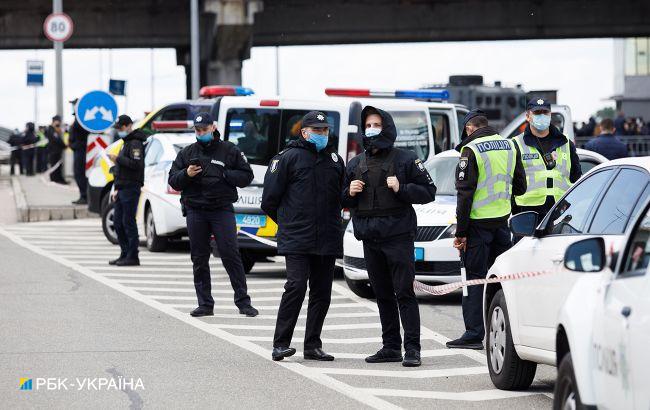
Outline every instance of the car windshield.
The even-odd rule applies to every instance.
[[[425,164],[428,171],[437,189],[436,192],[437,195],[456,195],[455,182],[455,173],[458,162],[458,157],[443,157],[437,156]]]

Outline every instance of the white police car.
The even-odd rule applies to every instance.
[[[497,388],[509,390],[525,389],[532,383],[538,363],[556,365],[556,351],[559,341],[556,337],[559,311],[573,287],[585,274],[568,269],[563,264],[566,249],[572,244],[595,235],[601,235],[608,249],[618,250],[627,228],[634,222],[650,193],[650,157],[620,159],[604,163],[594,168],[579,180],[555,205],[543,220],[539,221],[536,212],[524,212],[510,218],[510,227],[513,233],[524,236],[516,245],[498,258],[488,273],[489,278],[524,272],[545,272],[536,277],[485,285],[484,290],[484,315],[486,330],[487,363],[491,378]],[[580,308],[586,311],[590,307],[585,304]]]
[[[558,371],[554,397],[554,409],[591,407],[596,408],[650,409],[650,390],[647,385],[650,375],[650,357],[647,353],[650,337],[650,201],[646,201],[644,208],[628,230],[627,237],[617,254],[608,256],[609,251],[601,237],[590,238],[573,244],[566,251],[564,263],[566,269],[583,273],[573,287],[560,313],[557,329],[556,352]]]
[[[457,251],[452,246],[456,225],[456,205],[455,172],[458,163],[459,153],[454,150],[448,150],[437,155],[424,164],[435,183],[437,189],[435,202],[422,205],[414,205],[418,222],[418,226],[415,241],[415,261],[416,279],[424,283],[437,284],[454,282],[460,279],[460,263]],[[352,222],[347,227],[344,237],[344,251],[343,266],[344,276],[350,289],[359,296],[369,298],[374,296],[369,281],[364,259],[362,242],[354,238]],[[606,161],[604,157],[594,152],[578,149],[582,170],[586,172],[595,166]]]

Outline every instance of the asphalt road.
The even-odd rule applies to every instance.
[[[484,352],[445,349],[444,342],[460,335],[463,329],[459,294],[443,298],[421,298],[423,366],[411,370],[397,363],[370,365],[362,360],[380,347],[381,334],[375,301],[361,299],[350,292],[341,277],[335,280],[331,305],[323,333],[324,349],[338,358],[332,363],[303,361],[301,353],[306,311],[302,312],[292,344],[300,353],[282,362],[271,362],[272,337],[278,303],[283,290],[284,266],[282,262],[257,264],[248,280],[252,301],[262,314],[254,319],[240,315],[232,303],[232,291],[220,261],[213,258],[213,294],[217,303],[214,317],[195,319],[187,313],[196,306],[189,255],[184,244],[164,253],[150,253],[141,248],[141,267],[111,267],[106,262],[120,252],[103,237],[99,219],[80,220],[7,225],[0,228],[0,369],[0,394],[5,408],[143,408],[147,407],[192,408],[412,408],[550,409],[555,369],[540,365],[534,385],[525,392],[506,392],[495,389],[488,375]],[[20,378],[32,378],[32,391],[19,390]],[[120,387],[119,382],[130,381],[131,385]]]

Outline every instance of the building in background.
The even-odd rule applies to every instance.
[[[624,112],[626,117],[641,117],[647,122],[650,118],[650,38],[629,38],[625,39],[615,39],[614,51],[615,71],[615,95],[611,98],[616,101],[616,110]]]

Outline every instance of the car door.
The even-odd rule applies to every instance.
[[[648,409],[650,404],[647,371],[650,366],[650,357],[646,352],[650,342],[650,283],[648,279],[648,268],[650,264],[650,211],[646,208],[645,213],[632,231],[623,254],[618,273],[611,282],[605,285],[602,292],[602,300],[597,309],[596,316],[598,323],[594,323],[593,340],[592,346],[595,366],[594,373],[595,390],[598,395],[598,408],[627,408]]]
[[[601,193],[605,191],[609,181],[618,170],[614,168],[608,168],[588,176],[576,184],[551,210],[540,226],[544,232],[542,238],[530,237],[522,239],[509,253],[512,266],[516,272],[542,271],[551,273],[527,279],[511,282],[503,287],[512,289],[510,293],[515,296],[508,303],[514,306],[518,313],[520,343],[527,346],[551,351],[555,351],[555,332],[559,310],[580,273],[564,269],[562,264],[566,248],[571,244],[584,238],[587,225],[591,214],[599,201]]]

